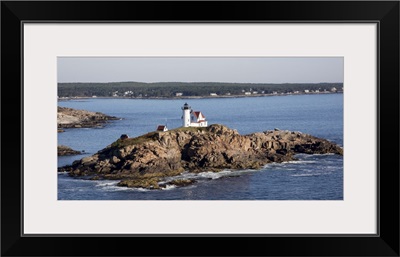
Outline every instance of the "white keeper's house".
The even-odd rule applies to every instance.
[[[183,112],[182,119],[183,120],[182,125],[184,127],[207,127],[207,121],[205,116],[199,111],[193,111],[190,106],[186,103],[185,103],[183,107],[181,108]]]

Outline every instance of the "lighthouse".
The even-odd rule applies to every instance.
[[[189,106],[186,102],[182,108],[181,108],[183,112],[182,119],[183,119],[183,123],[182,126],[185,127],[190,127],[191,119],[191,111],[192,111],[190,106]]]
[[[181,108],[183,112],[182,119],[183,119],[182,126],[185,127],[207,127],[207,121],[205,117],[202,112],[198,111],[193,111],[189,105],[186,102],[182,108]]]

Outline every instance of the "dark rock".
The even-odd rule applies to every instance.
[[[175,179],[177,180],[173,180],[167,183],[167,185],[174,185],[178,187],[182,187],[190,185],[195,183],[197,181],[190,179]]]
[[[123,180],[118,183],[117,186],[131,187],[136,188],[155,189],[160,189],[160,187],[158,183],[159,180],[160,179],[152,177],[154,178],[145,178],[137,179],[131,180],[133,179],[127,180]]]
[[[63,145],[59,145],[58,147],[57,145],[57,155],[59,156],[74,155],[78,155],[82,153],[79,151],[74,150],[69,147]]]

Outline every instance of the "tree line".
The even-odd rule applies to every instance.
[[[298,91],[302,93],[306,90],[313,91],[319,90],[320,92],[325,90],[329,91],[335,87],[339,92],[342,91],[343,83],[289,83],[279,84],[257,83],[228,83],[206,82],[161,82],[155,83],[133,82],[114,82],[110,83],[58,83],[58,97],[90,97],[94,96],[103,97],[173,97],[180,93],[184,96],[208,96],[212,93],[219,95],[243,95],[248,92],[260,94],[287,93]]]

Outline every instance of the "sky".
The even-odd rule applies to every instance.
[[[344,62],[343,57],[58,57],[57,62],[58,82],[120,82],[125,81],[148,82],[221,82],[244,83],[309,83],[332,82],[343,82]]]

